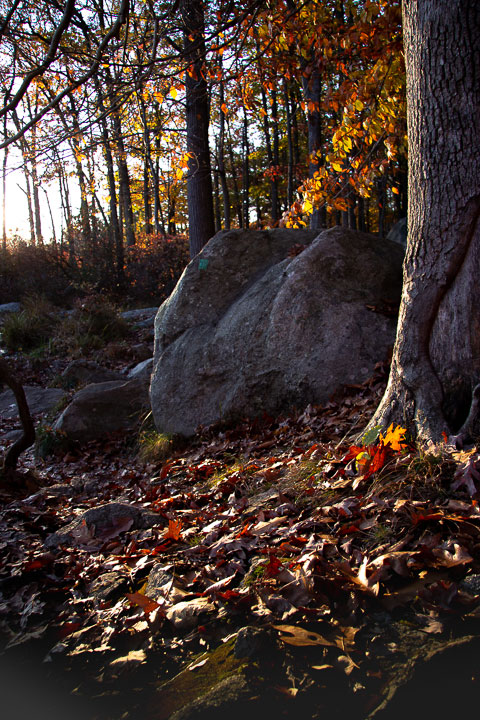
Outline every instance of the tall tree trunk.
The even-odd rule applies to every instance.
[[[124,144],[121,121],[119,113],[115,110],[112,114],[112,118],[115,142],[117,150],[116,155],[119,180],[119,192],[123,213],[123,219],[125,231],[125,236],[127,247],[135,245],[134,221],[130,185],[130,181],[127,162],[127,156]]]
[[[243,228],[243,221],[241,201],[240,192],[237,179],[237,169],[235,165],[235,161],[233,149],[233,144],[230,129],[230,125],[228,122],[228,150],[234,195],[235,205],[239,228]]]
[[[145,104],[142,94],[141,88],[138,89],[137,96],[142,119],[143,131],[143,151],[144,155],[143,160],[144,165],[143,190],[144,220],[144,229],[147,236],[153,232],[152,223],[151,196],[149,178],[149,172],[152,168],[151,148],[150,131]]]
[[[32,170],[32,189],[34,212],[36,243],[43,246],[43,240],[40,205],[39,192],[39,182],[36,158],[34,155],[31,162]]]
[[[52,239],[54,246],[57,243],[55,226],[54,219],[50,202],[47,190],[44,188],[42,188],[44,192],[47,205],[50,217],[51,224],[52,230]]]
[[[24,158],[24,171],[26,187],[26,192],[28,215],[29,220],[30,238],[30,244],[34,246],[36,241],[35,234],[35,230],[32,199],[31,183],[30,172],[26,161]]]
[[[319,74],[316,70],[312,70],[310,77],[303,78],[303,86],[305,99],[307,106],[308,140],[308,152],[309,156],[308,173],[309,178],[313,178],[314,174],[319,168],[321,163],[318,154],[321,150],[323,140],[322,131],[322,122],[320,110],[321,92],[321,79]],[[324,205],[320,208],[315,208],[310,218],[310,229],[316,229],[326,226],[326,210]]]
[[[88,203],[87,183],[82,163],[82,158],[83,154],[79,139],[81,135],[77,107],[72,93],[68,94],[72,124],[72,145],[75,163],[77,179],[80,191],[80,214],[83,238],[89,245],[92,237]],[[68,130],[68,124],[62,113],[64,127]]]
[[[409,178],[408,239],[404,270],[404,283],[397,336],[388,388],[372,422],[384,425],[392,421],[405,423],[421,438],[440,439],[442,432],[458,432],[463,436],[473,429],[478,430],[478,418],[468,417],[472,391],[480,381],[480,287],[478,281],[480,262],[480,64],[480,4],[466,0],[403,0],[404,38],[407,69],[407,108],[409,143]]]
[[[210,112],[205,69],[205,61],[206,55],[204,35],[205,29],[204,10],[202,0],[180,0],[179,4],[183,28],[184,42],[184,57],[189,66],[185,76],[187,149],[190,154],[187,179],[187,195],[189,226],[190,254],[193,258],[215,233],[213,199],[209,143],[209,116]]]
[[[221,213],[220,192],[219,175],[218,170],[214,170],[214,205],[215,227],[215,232],[220,232],[222,224],[221,221]]]
[[[227,231],[231,228],[230,208],[230,196],[227,181],[225,167],[225,115],[221,107],[225,104],[224,87],[224,83],[220,80],[220,100],[219,129],[219,133],[217,155],[217,160],[218,172],[222,191],[224,215],[224,226]]]
[[[261,93],[263,112],[263,125],[265,140],[265,146],[267,158],[268,168],[272,174],[274,171],[274,156],[270,128],[270,124],[268,114],[268,107],[267,96],[263,85],[261,85]],[[275,175],[270,175],[269,180],[270,189],[271,219],[272,225],[278,224],[279,217],[278,198],[278,182]]]
[[[243,111],[244,116],[243,121],[243,134],[242,139],[243,161],[243,212],[244,226],[247,230],[249,227],[249,211],[250,207],[249,203],[250,183],[250,168],[249,159],[250,149],[248,133],[248,121],[245,108],[244,106]]]
[[[6,191],[7,181],[6,183],[7,175],[8,149],[8,146],[4,150],[3,157],[2,180],[2,206],[3,212],[2,219],[3,223],[2,234],[2,239],[3,249],[6,250],[7,244],[6,221]]]
[[[284,84],[284,101],[286,112],[287,138],[287,148],[288,152],[287,167],[287,207],[292,207],[294,196],[294,153],[293,138],[292,115],[290,104],[290,98],[287,81],[285,79]]]
[[[57,163],[59,171],[59,178],[61,190],[61,195],[64,212],[69,258],[69,263],[72,268],[76,265],[76,256],[75,239],[73,229],[73,222],[68,181],[64,173],[62,161],[58,158]]]
[[[118,285],[123,285],[125,279],[124,274],[124,252],[123,241],[118,214],[118,208],[113,156],[110,145],[110,140],[107,123],[104,114],[105,109],[103,96],[99,83],[97,83],[97,95],[102,116],[100,122],[103,144],[103,148],[107,171],[107,181],[109,196],[109,231],[111,238],[111,243],[115,250],[115,264]]]

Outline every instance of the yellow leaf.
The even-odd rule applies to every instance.
[[[178,92],[176,88],[172,87],[170,90],[170,96],[174,99],[176,99]]]
[[[183,178],[183,170],[181,169],[177,169],[176,172],[176,177],[179,181],[180,180]]]
[[[343,168],[341,164],[340,163],[332,162],[332,169],[338,172],[342,172]]]
[[[392,193],[397,194],[397,196],[400,192],[398,188],[396,187],[394,187],[390,188],[392,189]]]
[[[361,100],[357,99],[355,102],[355,108],[359,111],[363,110],[364,106],[363,102]]]
[[[312,214],[313,212],[313,206],[310,200],[305,200],[303,204],[303,212],[305,212],[307,214]]]
[[[392,450],[401,450],[407,445],[404,440],[406,429],[398,425],[394,429],[393,422],[387,430],[385,437],[380,433],[380,441],[385,445],[389,444]]]

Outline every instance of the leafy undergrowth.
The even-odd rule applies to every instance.
[[[378,368],[375,378],[361,386],[348,387],[324,408],[312,407],[285,417],[240,423],[233,429],[210,428],[160,462],[140,462],[128,437],[111,437],[47,462],[37,461],[35,471],[41,487],[30,494],[3,489],[0,534],[0,619],[2,675],[12,687],[55,687],[42,698],[43,708],[62,697],[71,717],[103,718],[158,717],[148,711],[157,685],[171,678],[198,654],[215,648],[243,626],[273,627],[280,644],[291,654],[289,672],[277,680],[277,691],[293,702],[313,684],[333,687],[329,672],[337,672],[360,699],[355,717],[366,717],[377,701],[389,659],[375,660],[380,635],[371,629],[371,617],[397,618],[432,638],[454,633],[455,624],[475,621],[480,598],[462,578],[480,572],[480,456],[476,449],[459,453],[446,445],[422,452],[407,443],[400,428],[354,440],[377,404],[384,387],[384,368]],[[103,515],[87,513],[104,504],[110,504]],[[32,469],[34,459],[27,454],[22,469]],[[131,505],[139,509],[138,517],[127,510]]]

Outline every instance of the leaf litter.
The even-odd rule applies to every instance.
[[[91,718],[136,717],[140,694],[127,715],[123,702],[125,688],[172,677],[199,653],[213,648],[247,624],[273,628],[283,649],[304,661],[304,675],[338,672],[351,679],[381,677],[382,666],[372,667],[367,658],[379,637],[369,631],[371,613],[403,612],[413,625],[432,637],[445,632],[453,620],[479,617],[480,595],[463,584],[463,579],[480,573],[480,454],[475,450],[458,453],[445,444],[427,453],[407,444],[403,428],[393,427],[354,439],[376,406],[384,388],[385,368],[379,365],[375,376],[364,385],[348,387],[324,407],[313,407],[281,417],[239,422],[236,426],[204,428],[190,445],[160,463],[142,463],[137,459],[127,438],[119,436],[91,443],[54,462],[35,461],[41,487],[31,494],[1,491],[0,633],[3,658],[28,656],[31,663],[41,663],[44,672],[62,676],[66,688],[87,696],[109,699]],[[294,699],[301,696],[296,685],[281,690]],[[27,454],[21,463],[30,470],[35,460]],[[122,507],[135,507],[135,514],[124,513]]]

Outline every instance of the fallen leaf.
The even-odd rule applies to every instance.
[[[164,533],[163,537],[165,540],[169,538],[177,541],[181,539],[181,531],[182,525],[181,521],[169,520],[168,530]]]

